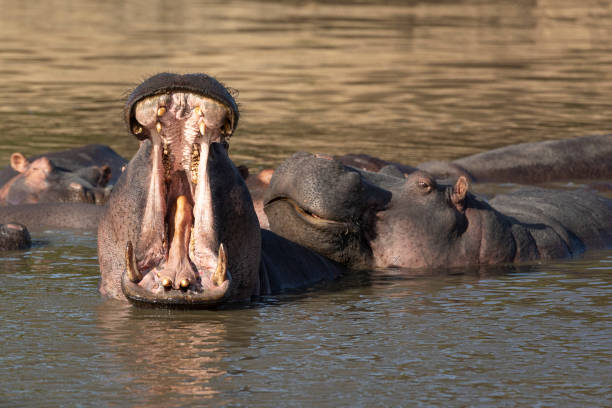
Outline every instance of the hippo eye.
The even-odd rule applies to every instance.
[[[418,188],[424,191],[424,192],[428,192],[431,191],[432,187],[432,185],[431,181],[424,179],[419,179],[416,184],[417,184]]]
[[[223,126],[222,129],[222,131],[224,135],[229,137],[231,135],[232,131],[232,126],[230,121],[228,119]]]

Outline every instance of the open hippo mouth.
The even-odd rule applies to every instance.
[[[139,232],[125,243],[125,268],[121,280],[121,288],[127,299],[138,303],[204,305],[220,303],[228,295],[232,280],[226,244],[222,242],[214,193],[215,187],[211,185],[211,172],[217,161],[227,158],[228,141],[238,121],[238,112],[234,101],[220,84],[205,75],[191,77],[187,75],[164,78],[159,82],[172,85],[165,88],[156,84],[155,77],[136,88],[128,101],[126,116],[132,134],[150,144],[149,167],[144,206]],[[192,86],[199,81],[203,81],[200,86]],[[159,74],[167,76],[175,74]]]

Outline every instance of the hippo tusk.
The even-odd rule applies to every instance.
[[[131,282],[137,283],[141,281],[143,277],[142,275],[136,266],[136,261],[133,248],[132,242],[128,241],[126,245],[125,256],[126,270],[128,278]]]
[[[224,247],[222,242],[219,247],[218,260],[216,269],[212,276],[212,281],[215,285],[220,286],[223,282],[227,280],[227,258]]]

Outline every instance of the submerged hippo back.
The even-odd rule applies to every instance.
[[[545,245],[545,240],[560,239],[566,244],[570,253],[574,255],[581,253],[587,248],[606,248],[612,245],[612,200],[593,193],[582,191],[556,191],[534,188],[527,188],[508,194],[500,195],[490,200],[491,207],[523,224],[531,230],[534,237],[540,236],[538,246]],[[548,226],[547,232],[543,234],[544,226]]]

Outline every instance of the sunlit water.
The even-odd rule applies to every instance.
[[[409,164],[461,156],[512,143],[610,132],[612,101],[612,4],[608,1],[480,1],[300,2],[98,2],[0,2],[0,115],[0,162],[16,150],[29,154],[95,142],[108,144],[127,157],[136,150],[136,142],[125,133],[120,114],[125,93],[148,75],[159,71],[208,72],[238,91],[242,117],[230,151],[235,161],[258,169],[273,166],[298,149],[334,153],[364,152]],[[0,406],[481,406],[612,406],[612,251],[592,252],[577,260],[412,279],[395,271],[359,274],[300,294],[265,298],[251,306],[210,312],[145,310],[102,299],[97,292],[98,272],[95,234],[37,232],[32,250],[0,254]]]

